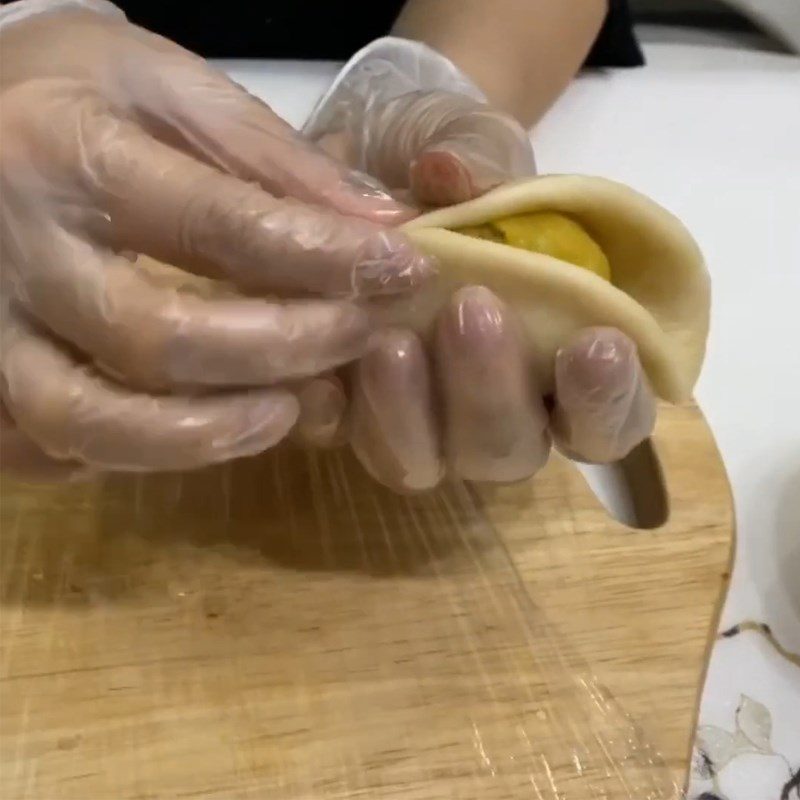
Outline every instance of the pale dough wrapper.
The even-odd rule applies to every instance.
[[[400,308],[394,321],[406,323],[423,332],[429,328],[436,310],[453,285],[478,284],[493,290],[517,315],[544,377],[543,391],[552,390],[554,355],[573,333],[588,326],[611,326],[620,329],[636,343],[642,364],[656,393],[664,400],[675,403],[689,400],[702,366],[709,326],[710,283],[703,257],[694,239],[679,220],[647,197],[625,186],[603,178],[554,174],[505,185],[475,200],[427,213],[403,226],[420,249],[439,258],[442,284],[431,296]],[[451,229],[482,224],[506,216],[535,211],[551,211],[565,214],[580,223],[603,250],[611,265],[612,284],[587,270],[552,257],[461,234]]]

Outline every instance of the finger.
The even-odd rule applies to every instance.
[[[435,205],[448,205],[478,197],[496,186],[514,179],[534,175],[536,171],[533,150],[528,133],[511,117],[486,108],[478,108],[443,125],[427,140],[411,164],[410,184],[415,195],[420,201]]]
[[[656,416],[656,403],[639,361],[635,344],[617,329],[591,328],[581,332],[556,355],[556,395],[552,426],[559,448],[569,455],[585,461],[600,463],[620,460],[652,433]]]
[[[544,465],[549,454],[550,444],[547,428],[547,415],[540,397],[534,391],[525,356],[515,327],[501,301],[483,287],[468,287],[457,292],[440,319],[437,338],[437,370],[443,391],[446,423],[445,442],[448,466],[460,477],[472,481],[511,482],[529,477]]]
[[[452,93],[436,91],[409,93],[391,102],[367,111],[362,133],[356,132],[368,170],[393,189],[410,188],[419,203],[445,205],[471,199],[508,180],[535,174],[535,162],[529,135],[512,117],[496,111],[472,98]]]
[[[120,79],[126,82],[126,92],[144,119],[144,124],[161,138],[186,150],[222,171],[259,184],[276,197],[289,197],[388,225],[399,223],[411,215],[410,209],[394,199],[371,177],[349,169],[303,137],[267,105],[201,59],[168,43],[161,58],[127,62],[121,71]],[[164,70],[168,68],[169,80],[164,80]]]
[[[54,133],[51,127],[33,128],[25,143],[32,163],[48,162],[48,180],[62,186],[70,201],[46,210],[50,214],[56,212],[69,225],[86,229],[118,250],[145,252],[160,260],[231,281],[238,286],[260,292],[315,293],[327,295],[388,294],[407,291],[427,279],[433,271],[431,260],[416,250],[402,232],[288,199],[278,199],[254,185],[220,171],[151,137],[137,124],[118,118],[95,97],[72,98],[73,129],[61,124]],[[31,219],[42,215],[41,209],[29,209]],[[83,196],[74,198],[76,177]]]
[[[286,390],[263,390],[202,397],[154,396],[129,393],[74,362],[67,354],[20,319],[4,319],[2,347],[3,379],[3,400],[19,426],[50,457],[57,460],[76,460],[96,469],[137,471],[190,469],[262,452],[281,440],[294,425],[298,412],[297,400]]]
[[[380,333],[374,347],[354,368],[351,415],[349,423],[351,444],[357,457],[375,479],[397,492],[410,492],[430,489],[437,485],[443,476],[443,472],[428,363],[421,341],[411,331],[389,330]]]
[[[121,244],[136,249],[137,243],[156,258],[230,280],[240,286],[254,291],[311,292],[329,296],[368,296],[405,292],[423,283],[434,272],[431,259],[417,251],[402,232],[299,203],[292,199],[278,200],[251,185],[221,174],[183,156],[168,152],[161,145],[139,140],[141,151],[127,157],[138,162],[137,173],[126,178],[131,190],[124,194],[106,194],[104,201],[115,224],[114,239]],[[172,165],[171,178],[165,182],[164,175],[176,158],[183,163]]]
[[[191,290],[190,277],[177,270],[147,268],[146,259],[136,263],[96,248],[76,236],[62,232],[39,236],[27,245],[28,270],[11,270],[19,275],[16,291],[31,312],[52,331],[79,348],[107,372],[141,388],[156,390],[190,386],[261,386],[318,374],[361,356],[367,347],[370,323],[366,312],[351,302],[338,301],[273,302],[207,290],[206,296]]]
[[[58,461],[51,458],[23,432],[17,427],[1,402],[0,405],[0,472],[10,475],[19,480],[37,482],[70,482],[89,478],[92,473],[83,465],[77,462]]]
[[[300,408],[299,416],[294,432],[298,441],[307,446],[327,448],[346,443],[346,434],[344,428],[344,420],[347,407],[347,400],[342,382],[335,376],[331,375],[318,378],[307,382],[296,390],[296,394]]]

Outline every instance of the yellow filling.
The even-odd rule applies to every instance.
[[[588,270],[607,281],[612,280],[609,261],[598,244],[594,241],[580,224],[565,215],[553,212],[533,212],[498,219],[483,225],[460,228],[458,232],[472,237],[490,240],[528,251],[545,254]]]

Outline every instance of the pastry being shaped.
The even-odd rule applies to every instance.
[[[502,186],[477,199],[424,214],[403,226],[420,249],[439,258],[443,286],[438,289],[439,303],[454,285],[481,284],[496,293],[517,315],[529,345],[543,373],[544,391],[552,390],[554,356],[574,332],[589,326],[614,326],[628,335],[637,345],[641,361],[656,395],[671,403],[689,400],[702,366],[709,326],[710,282],[702,255],[692,236],[677,218],[648,198],[625,186],[603,178],[554,174]],[[406,320],[419,330],[428,327],[435,309],[428,300],[405,309]]]

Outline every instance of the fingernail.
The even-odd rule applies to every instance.
[[[480,347],[493,346],[500,340],[504,339],[507,331],[506,319],[501,301],[488,288],[477,286],[460,289],[454,296],[449,319],[452,332],[460,338],[464,339],[470,347]]]
[[[424,201],[438,205],[455,203],[471,199],[480,193],[474,184],[470,171],[459,156],[454,153],[438,149],[424,152],[412,162],[410,168],[411,182],[414,193]]]
[[[339,427],[346,408],[346,400],[341,387],[325,379],[309,381],[298,393],[298,398],[300,405],[300,414],[298,425],[308,432],[313,436],[326,434],[333,431]]]
[[[637,376],[635,347],[628,338],[614,332],[592,332],[584,335],[570,346],[559,351],[556,357],[556,369],[561,391],[567,390],[577,398],[595,404],[599,399],[617,401],[624,399],[635,389]]]
[[[402,232],[391,230],[385,230],[374,234],[366,241],[354,270],[353,287],[356,294],[364,296],[396,294],[409,291],[424,284],[437,273],[435,259],[418,251]]]
[[[492,130],[490,134],[467,136],[463,134],[439,141],[420,156],[419,174],[423,181],[427,181],[429,191],[434,187],[440,192],[451,195],[460,200],[478,196],[507,181],[536,174],[536,166],[532,146],[524,131],[506,127],[506,123],[497,130]]]
[[[405,378],[407,366],[425,361],[420,351],[420,342],[411,331],[393,328],[374,331],[370,339],[368,352],[360,363],[360,373],[364,382],[381,390]]]
[[[347,174],[343,182],[349,190],[347,203],[351,212],[385,225],[395,225],[413,218],[418,212],[413,208],[393,196],[383,184],[371,176],[357,171],[352,171]]]
[[[432,415],[430,377],[421,343],[411,332],[391,329],[376,335],[373,350],[359,362],[352,420],[352,445],[374,477],[390,486],[396,491],[421,491],[434,487],[441,480],[443,467],[438,451],[438,435]]]
[[[352,170],[347,175],[346,182],[353,188],[359,191],[363,196],[373,198],[390,200],[394,199],[386,188],[380,181],[366,173],[356,170]]]
[[[270,390],[264,398],[259,400],[255,392],[243,403],[242,414],[238,424],[212,441],[211,445],[212,451],[220,461],[249,456],[256,455],[274,446],[288,434],[299,417],[300,404],[290,392]]]

